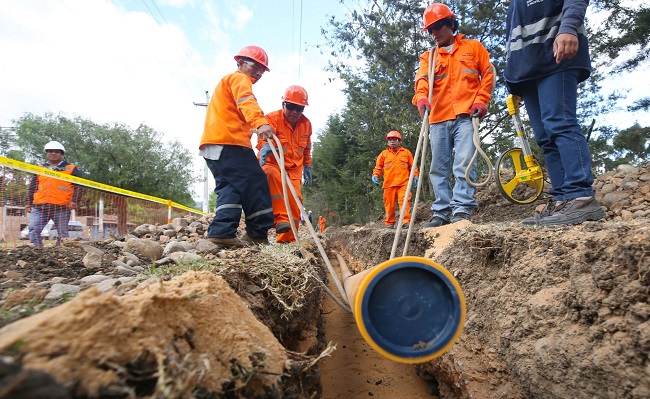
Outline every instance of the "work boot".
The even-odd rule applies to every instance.
[[[282,222],[278,224],[275,229],[278,234],[289,232],[291,229],[291,227],[289,223],[285,222]]]
[[[403,229],[408,229],[410,225],[408,222],[406,224],[405,222],[402,226]]]
[[[394,224],[389,224],[391,225],[386,225],[386,228],[389,229],[393,229],[395,228]]]
[[[243,248],[249,246],[246,242],[236,237],[230,238],[222,238],[208,237],[208,240],[216,245],[220,248]]]
[[[248,233],[246,233],[242,236],[241,240],[251,246],[262,244],[266,245],[270,245],[267,237],[265,237],[253,238],[248,235]]]
[[[427,228],[438,227],[449,224],[451,222],[450,221],[438,216],[435,216],[423,227]]]
[[[534,216],[524,219],[520,223],[525,226],[536,226],[540,224],[540,219],[552,215],[557,205],[563,201],[556,201],[551,198],[546,204],[536,207]]]
[[[571,225],[580,224],[588,220],[592,221],[599,220],[605,217],[605,213],[597,200],[593,197],[580,198],[568,200],[556,206],[552,215],[540,219],[539,223],[541,226],[564,225]]]
[[[451,223],[455,223],[464,220],[470,220],[470,214],[463,212],[458,212],[452,216]]]

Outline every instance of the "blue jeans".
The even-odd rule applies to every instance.
[[[576,118],[577,96],[577,87],[580,70],[576,69],[570,69],[541,78],[529,81],[522,85],[524,103],[537,143],[543,151],[547,170],[553,187],[549,192],[555,200],[562,201],[582,197],[594,196],[592,185],[594,180],[591,168],[591,156],[586,138]]]
[[[246,231],[251,238],[266,238],[268,231],[274,225],[274,219],[270,193],[266,176],[259,164],[253,150],[246,147],[230,145],[224,145],[219,160],[205,159],[208,167],[211,171],[215,180],[216,186],[214,191],[217,196],[215,216],[208,228],[208,238],[235,238],[243,209],[246,219]]]
[[[67,206],[50,204],[38,204],[36,205],[32,205],[32,228],[30,231],[30,242],[38,246],[42,246],[43,245],[41,233],[46,224],[52,219],[57,231],[56,245],[60,245],[61,238],[68,238],[68,225],[71,213]]]
[[[475,150],[473,139],[474,129],[469,115],[459,115],[456,119],[430,125],[429,134],[432,156],[430,171],[430,177],[436,197],[432,205],[433,216],[437,216],[450,221],[451,216],[461,212],[470,214],[478,205],[474,197],[476,189],[467,183],[465,174]],[[475,162],[470,168],[470,178],[475,182],[477,175]],[[450,178],[453,171],[455,183],[452,191]]]

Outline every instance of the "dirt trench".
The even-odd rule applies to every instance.
[[[467,321],[459,341],[444,355],[430,362],[415,366],[419,376],[437,382],[440,398],[639,398],[650,398],[650,300],[650,224],[646,219],[632,222],[588,222],[581,226],[528,229],[511,222],[476,225],[466,222],[434,229],[419,230],[415,235],[408,254],[430,258],[451,271],[459,281],[467,301]],[[394,233],[374,226],[351,226],[328,232],[330,247],[344,254],[357,271],[386,261]]]

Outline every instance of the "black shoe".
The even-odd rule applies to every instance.
[[[426,228],[438,227],[449,224],[451,222],[450,221],[438,216],[435,216],[431,219],[432,220],[423,226]]]
[[[278,224],[275,229],[278,234],[289,232],[291,229],[291,227],[289,223],[285,222],[282,222]]]
[[[520,223],[525,226],[536,226],[540,224],[541,219],[552,215],[555,209],[559,202],[551,198],[545,205],[536,207],[534,216],[524,219]]]
[[[573,199],[565,201],[555,207],[552,215],[540,218],[539,224],[542,226],[563,225],[571,225],[580,224],[587,220],[592,221],[603,219],[606,215],[599,203],[594,197],[583,199]]]
[[[394,224],[390,224],[392,225],[386,225],[386,228],[389,229],[394,229],[394,227],[395,229]]]
[[[464,220],[470,220],[470,214],[463,212],[458,212],[452,216],[451,223],[455,223]]]
[[[404,223],[402,226],[403,229],[408,229],[410,225],[409,223]]]

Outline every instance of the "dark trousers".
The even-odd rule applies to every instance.
[[[273,226],[274,221],[273,212],[269,188],[265,174],[259,164],[253,150],[246,147],[225,145],[218,160],[205,159],[208,167],[211,171],[216,183],[215,193],[217,197],[215,216],[208,228],[208,238],[235,238],[243,209],[246,222],[246,231],[251,238],[260,238],[267,237],[268,230]]]

